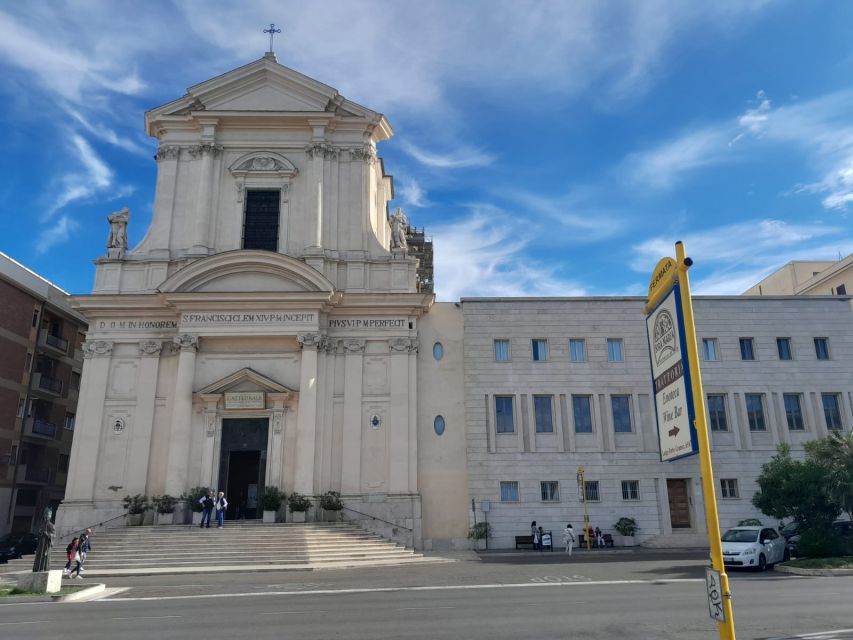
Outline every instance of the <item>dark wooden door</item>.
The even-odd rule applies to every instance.
[[[690,511],[687,483],[687,479],[667,479],[667,486],[671,524],[672,529],[691,528]]]

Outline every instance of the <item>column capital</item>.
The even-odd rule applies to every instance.
[[[313,332],[309,333],[298,334],[297,340],[302,348],[303,349],[319,350],[325,347],[327,339],[325,335]]]
[[[173,338],[173,345],[181,351],[191,351],[195,352],[198,348],[198,336],[191,334],[181,334]]]
[[[139,356],[151,356],[156,357],[160,355],[162,347],[162,342],[158,340],[140,340],[138,344],[139,352]]]
[[[350,354],[362,354],[365,350],[366,344],[366,340],[362,339],[343,339],[343,346],[345,353]]]
[[[156,153],[155,157],[158,161],[166,159],[167,160],[178,160],[180,153],[180,147],[176,145],[160,145]]]
[[[85,359],[101,356],[110,356],[114,345],[113,341],[101,341],[85,341],[82,346],[83,355]]]

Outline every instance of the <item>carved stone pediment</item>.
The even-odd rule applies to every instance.
[[[286,170],[285,166],[282,162],[271,156],[257,156],[245,161],[236,168],[236,170],[243,171],[279,171]]]

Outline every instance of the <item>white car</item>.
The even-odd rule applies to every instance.
[[[764,571],[768,566],[772,567],[775,563],[785,561],[789,559],[786,540],[772,528],[757,526],[740,526],[728,530],[722,535],[723,558],[725,566],[732,567],[749,567]]]

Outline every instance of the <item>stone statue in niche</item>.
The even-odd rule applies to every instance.
[[[126,207],[114,213],[107,217],[110,226],[110,230],[107,245],[107,257],[113,259],[122,259],[126,253],[128,245],[127,232],[127,228],[130,212]]]
[[[401,208],[398,207],[391,219],[391,249],[408,249],[406,237],[406,233],[408,229],[408,221]]]

